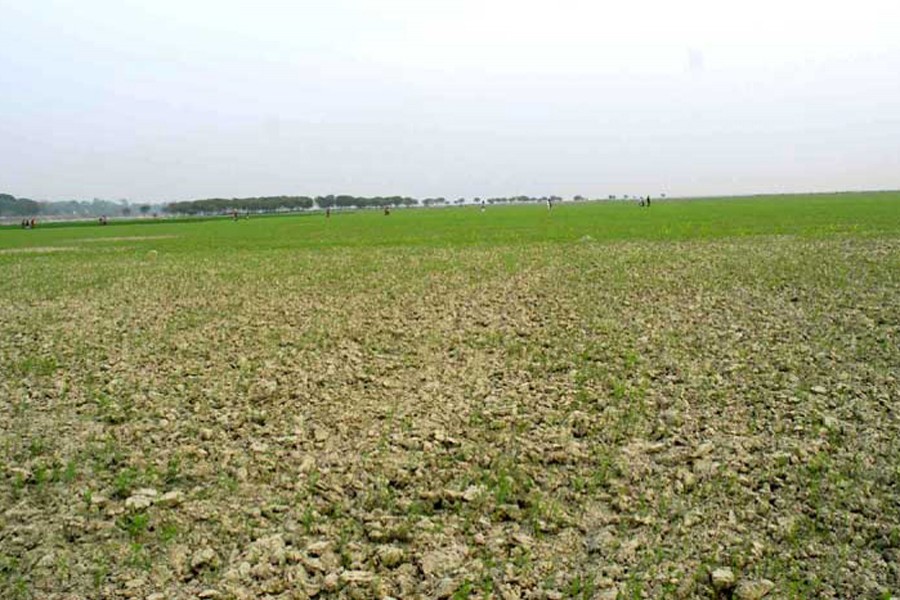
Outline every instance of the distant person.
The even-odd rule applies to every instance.
[[[390,214],[390,208],[389,206],[385,206],[384,209],[384,214],[385,216],[389,216]]]
[[[546,202],[548,211],[552,211],[552,199],[548,197]]]
[[[484,200],[482,200],[481,203],[481,210],[483,213],[486,209],[486,204]]]
[[[651,203],[651,198],[649,194],[646,199],[646,206],[649,207],[650,207]]]
[[[34,218],[32,218],[30,222],[30,226],[32,230],[33,229],[36,227],[36,219]]]
[[[639,205],[640,207],[644,207],[645,205],[645,201],[643,197],[640,197],[639,200]]]
[[[233,221],[237,221],[238,219],[238,212],[236,208],[232,210],[232,217]]]
[[[21,227],[24,229],[28,229],[28,225],[29,223],[27,218],[21,221]]]
[[[331,208],[329,207],[327,207],[325,212],[326,218],[330,218],[331,214]]]

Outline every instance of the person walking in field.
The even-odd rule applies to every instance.
[[[330,218],[331,214],[331,209],[330,207],[326,207],[326,209],[325,214],[326,218]]]
[[[646,206],[649,207],[650,207],[651,203],[651,198],[649,194],[646,199]]]

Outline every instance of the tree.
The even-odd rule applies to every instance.
[[[151,205],[146,204],[139,206],[139,210],[142,215],[145,215],[149,213],[151,209]]]
[[[9,194],[0,194],[0,215],[11,216],[32,216],[41,212],[41,204],[33,200],[25,198],[17,198]]]

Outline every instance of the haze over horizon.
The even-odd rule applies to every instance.
[[[358,195],[458,196],[668,194],[673,196],[900,188],[900,4],[885,0],[863,0],[855,3],[762,1],[746,5],[697,0],[678,3],[647,1],[612,6],[594,2],[453,1],[207,2],[0,1],[0,191],[41,200],[126,198],[133,202],[160,202],[215,197],[342,193]]]

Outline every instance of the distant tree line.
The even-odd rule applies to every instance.
[[[17,198],[8,194],[0,194],[0,216],[18,216],[22,217],[38,215],[40,211],[40,204],[33,200],[25,198]]]
[[[229,198],[216,198],[176,202],[169,203],[165,205],[166,212],[173,214],[193,215],[226,213],[235,210],[243,212],[260,212],[293,211],[312,208],[314,204],[313,198],[296,196],[278,196],[274,197]]]
[[[400,196],[357,197],[350,195],[329,195],[314,197],[315,205],[321,208],[372,208],[395,207],[410,207],[419,205],[419,201],[415,198]]]
[[[167,203],[165,211],[172,214],[193,215],[224,214],[234,211],[258,213],[300,211],[315,208],[325,209],[332,208],[372,208],[399,207],[461,205],[466,203],[465,197],[450,201],[443,197],[432,197],[421,199],[403,196],[389,196],[361,197],[349,195],[310,196],[282,196],[235,198],[217,198]],[[561,196],[549,196],[535,197],[520,195],[522,196],[486,198],[485,202],[492,204],[533,202],[562,201]],[[476,197],[472,201],[477,205],[482,202],[481,198]]]
[[[234,198],[215,198],[167,203],[161,207],[148,204],[132,205],[126,200],[112,201],[97,199],[82,201],[41,202],[25,198],[17,198],[8,194],[0,194],[0,216],[9,217],[58,216],[85,217],[146,215],[162,208],[167,213],[179,215],[198,215],[225,214],[235,211],[256,213],[289,212],[320,208],[356,208],[413,207],[417,206],[434,207],[467,204],[465,197],[449,200],[443,197],[432,197],[420,199],[404,196],[387,196],[361,197],[350,195],[302,196],[277,196]],[[493,204],[562,201],[560,196],[547,196],[535,197],[521,195],[517,196],[484,198],[484,203]],[[474,197],[472,203],[481,205],[482,198]]]
[[[502,197],[496,197],[486,198],[485,201],[488,204],[521,203],[526,203],[533,202],[546,203],[547,201],[551,201],[555,203],[563,201],[563,197],[552,195],[554,196],[530,197],[532,196],[518,195],[520,196]],[[479,198],[475,198],[476,203],[480,203],[481,199]]]
[[[233,211],[261,213],[272,212],[284,212],[310,209],[314,207],[323,208],[369,208],[398,207],[403,206],[408,207],[418,205],[418,201],[413,198],[399,196],[381,197],[359,197],[348,195],[328,195],[315,197],[301,196],[285,196],[234,198],[229,199],[217,198],[168,203],[165,208],[168,213],[189,215],[229,213]]]
[[[7,217],[67,216],[72,217],[129,216],[137,212],[148,215],[153,209],[153,205],[143,204],[135,207],[126,200],[114,201],[95,199],[91,201],[80,201],[74,200],[54,202],[37,201],[26,198],[17,198],[10,194],[0,193],[0,216]]]

